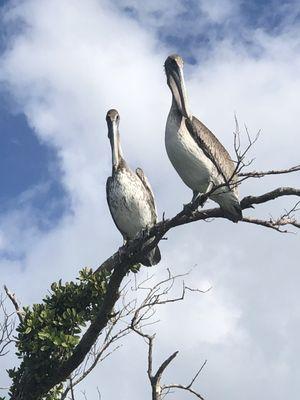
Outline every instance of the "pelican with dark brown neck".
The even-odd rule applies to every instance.
[[[119,113],[113,109],[108,111],[106,118],[108,129],[108,136],[110,141],[112,153],[112,176],[107,179],[106,189],[108,205],[113,219],[116,226],[123,236],[124,244],[129,240],[137,237],[141,230],[151,228],[157,221],[157,214],[153,192],[149,183],[141,168],[137,168],[135,172],[130,169],[124,159],[120,144],[119,123],[120,120]],[[143,265],[148,266],[156,265],[161,259],[159,248],[155,246],[149,253],[145,255],[141,262]]]
[[[227,151],[211,131],[206,126],[190,113],[183,73],[183,59],[178,55],[170,55],[165,62],[165,70],[167,78],[167,82],[172,94],[172,103],[167,121],[165,135],[165,143],[168,156],[173,166],[183,181],[193,192],[193,200],[195,200],[199,195],[208,191],[212,188],[217,186],[220,187],[211,193],[210,198],[220,205],[228,219],[237,222],[242,219],[242,213],[239,200],[235,172],[235,165]]]

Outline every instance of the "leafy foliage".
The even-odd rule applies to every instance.
[[[14,368],[8,371],[13,383],[10,390],[11,395],[16,394],[16,388],[22,386],[22,382],[26,382],[29,375],[31,384],[38,386],[45,382],[45,377],[51,378],[60,365],[69,358],[80,339],[80,335],[87,322],[93,320],[101,307],[110,276],[109,272],[102,272],[94,274],[92,270],[85,268],[80,273],[77,282],[68,282],[64,284],[60,281],[51,285],[51,293],[44,298],[42,303],[24,308],[24,317],[17,329],[17,356],[22,360],[18,369]],[[64,386],[61,384],[52,389],[44,400],[58,400]]]

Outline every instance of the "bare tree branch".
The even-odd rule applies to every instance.
[[[151,384],[152,394],[152,400],[162,400],[165,394],[162,392],[167,391],[171,386],[175,388],[175,385],[162,386],[160,382],[163,374],[167,368],[177,355],[178,351],[173,353],[162,362],[155,373],[153,371],[153,354],[155,338],[155,334],[150,335],[150,334],[144,332],[143,327],[144,327],[143,322],[149,312],[159,305],[168,304],[181,301],[185,298],[185,290],[187,287],[183,280],[182,288],[182,292],[181,296],[169,297],[169,293],[173,286],[175,280],[182,277],[184,277],[188,274],[184,274],[172,276],[168,269],[168,275],[166,279],[162,280],[156,284],[146,288],[143,286],[137,286],[137,290],[146,289],[148,292],[143,301],[135,309],[131,322],[131,329],[140,336],[144,338],[148,346],[147,369],[147,374]],[[199,394],[192,389],[192,386],[202,370],[206,362],[205,362],[191,381],[186,390],[202,398]],[[183,385],[178,385],[178,388],[184,389]],[[194,292],[197,291],[203,293],[203,291],[195,289]]]
[[[207,360],[204,361],[204,362],[193,378],[189,384],[185,386],[181,384],[174,384],[164,385],[162,388],[162,392],[166,391],[166,394],[168,394],[171,389],[181,389],[191,393],[202,400],[204,400],[204,398],[197,392],[192,388],[192,386],[202,371],[207,362]]]
[[[263,220],[255,218],[245,217],[243,218],[242,222],[247,222],[253,224],[260,225],[265,227],[270,228],[282,233],[293,233],[286,230],[288,229],[283,229],[282,227],[289,225],[293,226],[297,228],[300,228],[300,224],[295,218],[295,217],[294,213],[298,211],[299,211],[298,206],[300,202],[297,202],[291,210],[287,211],[278,218],[274,219],[275,218],[271,217],[267,220]]]
[[[149,230],[148,234],[144,238],[131,241],[131,245],[121,248],[124,256],[127,253],[131,254],[138,250],[144,255],[145,244],[149,239],[156,235],[158,241],[154,241],[155,245],[152,243],[146,248],[152,249],[163,236],[171,229],[175,227],[193,222],[215,218],[222,218],[226,219],[226,216],[222,209],[218,208],[209,209],[198,211],[196,211],[200,203],[205,202],[211,193],[211,191],[200,196],[194,204],[191,204],[191,212],[183,210],[174,217],[170,219],[166,219],[158,223]],[[295,196],[300,197],[300,189],[297,189],[289,187],[280,187],[259,196],[247,196],[240,201],[242,209],[253,208],[254,205],[266,203],[283,196]],[[112,270],[118,265],[121,253],[117,252],[105,261],[102,265],[97,268],[96,273],[102,269]]]
[[[14,342],[13,333],[15,329],[15,322],[14,313],[8,313],[6,308],[5,305],[5,298],[4,298],[1,293],[0,298],[0,357],[5,355],[9,352],[9,348],[10,344]]]
[[[258,196],[248,196],[243,199],[242,198],[241,205],[242,209],[250,208],[255,204],[261,204],[266,203],[272,200],[274,200],[280,197],[287,196],[296,196],[300,197],[300,189],[290,188],[292,187],[280,187],[278,188],[273,190],[262,195]]]
[[[279,226],[278,226],[271,220],[263,220],[255,218],[248,217],[244,217],[242,221],[245,222],[252,224],[263,226],[277,231],[281,233],[290,233],[288,230],[284,229],[283,229]]]
[[[70,385],[71,399],[71,400],[75,400],[74,393],[74,388],[73,384],[72,377],[71,375],[69,381],[70,381]]]
[[[230,180],[237,185],[241,183],[235,176],[241,176],[240,174],[242,170],[252,164],[255,159],[251,159],[248,161],[246,161],[246,156],[251,149],[259,139],[261,132],[259,129],[253,140],[250,134],[246,125],[245,126],[245,130],[247,138],[247,144],[244,150],[241,149],[241,134],[238,122],[236,115],[235,116],[235,131],[233,132],[234,140],[234,149],[236,157],[236,160],[232,160],[236,165],[234,172]]]
[[[179,351],[176,351],[168,357],[161,365],[157,371],[154,377],[153,378],[153,382],[154,380],[155,384],[159,384],[160,381],[163,373],[165,370],[176,356],[177,356],[178,352]]]
[[[6,285],[4,285],[4,289],[8,297],[12,303],[16,311],[16,313],[18,317],[20,322],[22,322],[23,318],[23,312],[22,308],[20,308],[18,301],[16,297],[15,293],[13,293],[8,289]]]
[[[242,172],[238,173],[239,177],[259,178],[261,178],[265,176],[272,175],[286,174],[300,171],[300,165],[296,165],[287,169],[274,170],[262,171],[258,171]]]
[[[197,392],[191,388],[180,384],[170,384],[172,385],[167,385],[163,387],[163,390],[177,389],[181,389],[189,392],[196,396],[198,398],[202,400],[205,400],[204,397]]]

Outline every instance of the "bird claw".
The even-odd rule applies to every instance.
[[[149,227],[146,227],[142,229],[138,234],[136,238],[139,239],[143,239],[147,236],[148,236],[150,229]]]
[[[119,259],[121,262],[126,253],[126,249],[127,245],[125,243],[123,246],[119,247],[118,252]]]
[[[199,207],[203,208],[208,199],[204,199],[206,200],[202,200],[200,203],[199,201]]]
[[[119,260],[122,261],[123,257],[126,255],[128,247],[128,242],[125,238],[123,241],[123,245],[119,247],[118,252]]]
[[[183,211],[188,214],[192,214],[194,210],[193,208],[193,204],[191,201],[190,203],[184,204],[183,205]]]

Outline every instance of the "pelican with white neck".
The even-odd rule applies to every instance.
[[[108,206],[115,224],[123,236],[124,244],[128,240],[133,239],[144,229],[152,227],[157,221],[157,215],[154,197],[152,190],[148,181],[142,170],[138,167],[135,173],[129,168],[124,159],[120,144],[119,123],[120,118],[118,112],[113,109],[108,111],[106,118],[108,129],[108,136],[110,141],[112,153],[112,176],[107,179],[106,189]],[[149,266],[156,265],[161,259],[159,248],[155,247],[142,259],[142,264]]]
[[[235,166],[227,151],[210,130],[201,122],[190,113],[183,73],[183,59],[178,55],[171,55],[166,60],[164,65],[167,78],[167,82],[172,94],[172,105],[167,120],[165,135],[165,143],[168,156],[175,169],[183,181],[193,192],[193,200],[213,187],[224,185],[216,190],[210,195],[211,199],[218,203],[230,220],[237,222],[242,218],[242,213],[238,196],[238,192],[236,184]]]

